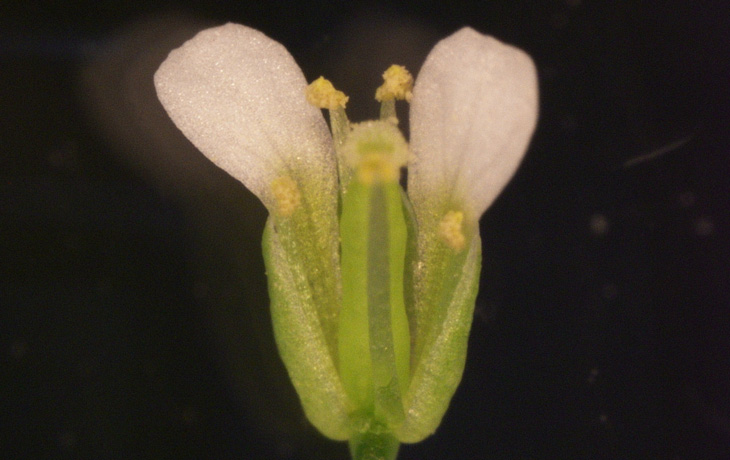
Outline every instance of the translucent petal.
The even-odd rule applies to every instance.
[[[204,30],[170,54],[155,74],[155,83],[159,99],[173,121],[188,139],[214,163],[242,182],[271,209],[273,205],[271,183],[277,176],[286,175],[318,184],[317,194],[329,194],[331,203],[336,203],[336,170],[331,137],[320,110],[305,101],[306,81],[300,69],[284,47],[258,31],[241,25],[229,24]]]
[[[524,154],[536,124],[538,108],[538,91],[536,71],[531,58],[523,51],[465,27],[438,43],[428,56],[416,80],[410,112],[411,148],[415,158],[409,168],[408,192],[417,215],[443,212],[443,206],[463,205],[472,219],[477,220],[497,196],[515,172]]]
[[[320,110],[306,102],[306,81],[301,71],[284,47],[257,31],[241,25],[228,24],[201,32],[169,55],[155,75],[155,83],[160,101],[178,128],[209,159],[241,182],[262,200],[271,213],[264,242],[264,253],[269,277],[273,324],[280,353],[310,419],[325,435],[338,439],[347,439],[347,400],[335,367],[338,314],[341,294],[339,268],[339,233],[337,219],[337,173],[332,139]]]

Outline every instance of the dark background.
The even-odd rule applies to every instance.
[[[0,7],[0,458],[22,459],[346,459],[345,445],[324,440],[306,422],[273,345],[259,243],[266,211],[241,185],[208,163],[172,126],[156,100],[150,77],[169,50],[204,27],[230,21],[251,25],[286,45],[311,81],[322,73],[352,97],[347,111],[354,120],[376,117],[378,108],[371,97],[384,68],[397,61],[415,72],[434,42],[466,24],[523,48],[534,57],[541,77],[541,118],[532,146],[514,180],[483,218],[484,269],[464,380],[437,434],[422,443],[401,448],[401,459],[730,459],[730,244],[728,240],[730,117],[730,23],[724,1],[605,2],[573,0],[370,2],[164,1],[4,2]]]

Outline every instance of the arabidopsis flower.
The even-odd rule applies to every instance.
[[[381,119],[352,125],[345,114],[346,96],[321,77],[309,85],[286,49],[260,32],[241,25],[229,24],[203,31],[171,53],[154,76],[158,97],[174,123],[201,152],[257,195],[270,212],[263,241],[276,343],[309,420],[327,437],[349,441],[353,458],[395,458],[400,442],[417,442],[435,431],[462,376],[479,277],[481,248],[477,221],[515,173],[536,125],[538,100],[536,72],[531,59],[520,50],[466,28],[439,42],[429,54],[414,84],[410,72],[397,65],[387,70],[375,96],[381,103]],[[395,100],[410,101],[410,145],[397,128]],[[407,195],[400,187],[401,168],[408,170]],[[329,109],[331,134],[319,109]]]

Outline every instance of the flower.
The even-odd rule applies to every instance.
[[[175,124],[201,152],[258,196],[271,213],[263,240],[274,328],[278,347],[310,422],[332,439],[349,439],[353,457],[394,457],[399,442],[417,442],[435,431],[462,376],[482,254],[477,222],[516,171],[536,126],[538,99],[536,71],[527,53],[466,27],[436,44],[414,82],[409,72],[397,65],[388,69],[375,97],[382,103],[380,120],[351,125],[345,113],[346,96],[321,77],[309,86],[292,57],[281,45],[245,25],[228,24],[201,32],[169,55],[154,77],[159,99]],[[395,99],[411,102],[410,145],[396,127]],[[402,194],[398,179],[403,165],[408,169],[407,198]],[[330,110],[331,136],[319,108]]]

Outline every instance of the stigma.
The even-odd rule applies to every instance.
[[[390,183],[399,181],[400,175],[400,169],[406,165],[408,157],[408,145],[399,129],[393,123],[378,120],[354,124],[342,148],[343,158],[349,167],[353,170],[360,181],[368,185],[378,182]]]

